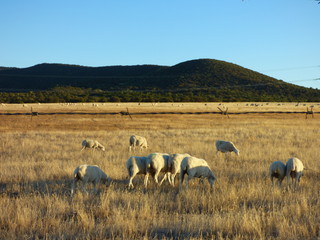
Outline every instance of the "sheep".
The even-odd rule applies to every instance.
[[[144,180],[144,185],[146,189],[147,187],[149,173],[148,169],[150,168],[150,159],[147,157],[142,157],[132,156],[127,160],[126,165],[126,167],[128,171],[129,179],[128,189],[133,189],[134,187],[132,181],[136,174],[143,174],[145,175]]]
[[[130,144],[129,147],[129,151],[133,150],[134,151],[136,147],[140,147],[140,151],[144,148],[146,148],[147,150],[148,146],[147,141],[145,137],[140,136],[136,135],[132,135],[131,137],[130,135],[129,144]]]
[[[301,176],[303,176],[303,172],[304,168],[302,161],[297,158],[289,158],[286,164],[286,170],[287,184],[287,188],[289,187],[290,183],[290,176],[292,180],[292,183],[294,183],[294,187],[295,187],[299,184]]]
[[[273,177],[278,178],[279,187],[280,186],[281,186],[283,180],[286,175],[286,165],[280,161],[276,161],[272,163],[271,164],[269,168],[270,177],[272,182],[272,186],[274,186],[274,182]]]
[[[190,155],[186,153],[182,154],[171,154],[168,161],[168,167],[170,175],[168,179],[170,184],[173,186],[174,186],[174,181],[176,174],[180,173],[180,167],[182,160],[186,157],[190,157]],[[165,179],[164,177],[160,183],[160,186]]]
[[[228,141],[218,140],[216,142],[216,153],[217,155],[219,151],[223,153],[230,152],[234,152],[238,155],[240,154],[239,151],[232,142]]]
[[[94,187],[94,192],[97,193],[96,186],[100,182],[106,185],[106,186],[111,182],[111,178],[107,176],[107,175],[99,166],[95,165],[88,165],[84,164],[77,167],[74,171],[74,177],[71,188],[71,196],[73,195],[76,183],[81,180],[83,189],[87,194],[86,187],[87,183],[92,183]]]
[[[153,154],[149,154],[148,157],[150,161],[150,167],[148,168],[149,174],[151,174],[153,177],[156,183],[160,186],[165,179],[169,178],[169,184],[170,182],[170,175],[168,178],[169,172],[168,163],[170,155],[166,153],[151,153]],[[165,174],[159,185],[158,178],[160,172],[164,172]]]
[[[182,186],[185,174],[188,174],[188,178],[186,180],[186,189],[188,189],[188,183],[191,179],[196,177],[199,178],[207,178],[210,185],[211,192],[213,190],[214,180],[215,182],[216,178],[214,174],[210,168],[207,162],[203,159],[198,158],[190,156],[191,157],[186,157],[182,160],[180,168],[180,191],[182,191]]]
[[[100,150],[105,151],[105,147],[97,141],[95,140],[86,139],[82,141],[82,147],[81,151],[85,149],[86,148],[91,148],[95,150],[96,149],[102,149]]]

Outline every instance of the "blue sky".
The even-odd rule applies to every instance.
[[[59,63],[95,66],[151,64],[171,66],[184,61],[203,58],[217,59],[233,63],[288,82],[307,87],[320,88],[320,4],[313,0],[169,0],[57,0],[53,1],[35,0],[2,0],[0,4],[0,66],[15,67],[28,67],[41,63]]]

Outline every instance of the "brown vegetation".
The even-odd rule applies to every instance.
[[[134,116],[132,120],[127,116],[115,115],[77,115],[1,116],[0,173],[0,239],[171,239],[320,239],[320,206],[319,199],[320,179],[319,116],[306,120],[303,114],[285,115],[274,114],[258,115],[239,115],[228,117],[221,115],[144,115]],[[173,188],[166,182],[159,189],[151,178],[148,190],[143,190],[143,177],[134,178],[135,189],[128,191],[127,186],[127,172],[124,165],[131,153],[128,152],[129,138],[133,133],[147,137],[150,147],[147,151],[135,153],[139,155],[146,155],[151,152],[187,153],[207,160],[217,178],[213,193],[209,193],[209,185],[207,181],[202,184],[193,179],[187,192],[178,193],[178,184]],[[73,168],[84,163],[99,165],[114,180],[109,188],[99,187],[99,194],[88,196],[77,191],[74,197],[69,197]],[[40,112],[53,110],[58,111],[125,111],[127,106],[131,112],[162,110],[169,111],[183,108],[194,111],[216,111],[217,103],[185,105],[181,106],[143,104],[139,105],[104,105],[96,108],[90,105],[73,106],[33,105],[33,109]],[[314,170],[306,170],[298,189],[286,191],[286,180],[281,188],[272,188],[268,172],[270,163],[277,160],[286,162],[289,157],[299,157],[306,167]],[[223,139],[233,141],[241,152],[239,158],[233,154],[215,154],[214,140]],[[81,141],[86,138],[96,139],[106,147],[106,151],[81,150]],[[14,105],[0,106],[0,112],[10,112],[30,111],[30,106]],[[251,107],[243,103],[228,105],[230,111],[238,109],[246,111]],[[291,109],[299,111],[294,104],[277,105],[273,103],[270,109]],[[307,108],[301,104],[302,111]]]

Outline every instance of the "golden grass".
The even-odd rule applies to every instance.
[[[61,115],[32,117],[28,116],[1,116],[0,171],[0,239],[187,239],[320,239],[320,205],[319,201],[320,185],[319,138],[320,128],[319,116],[306,120],[303,114],[289,115],[269,115],[240,115],[228,117],[217,115],[152,115],[134,116],[133,120],[124,115],[105,116]],[[143,135],[149,140],[150,150],[136,153],[144,156],[151,152],[182,153],[186,152],[198,157],[206,159],[217,177],[213,193],[209,193],[209,185],[207,181],[202,184],[196,180],[192,180],[188,190],[178,194],[178,176],[174,189],[166,183],[158,189],[151,178],[148,190],[143,190],[143,177],[137,176],[134,180],[135,190],[127,190],[127,174],[125,163],[130,155],[128,151],[128,139],[131,134]],[[99,195],[86,195],[77,190],[73,200],[70,196],[70,187],[73,169],[82,163],[97,164],[114,180],[109,188],[99,187]],[[276,160],[286,161],[290,157],[299,157],[307,168],[314,169],[306,171],[297,190],[285,191],[285,180],[282,188],[272,188],[268,173],[269,164]],[[104,105],[102,111],[124,111],[128,105],[134,111],[153,111],[155,107],[167,111],[184,108],[195,111],[204,111],[212,104],[212,108],[220,105],[212,103],[178,106],[146,104],[133,109],[134,104]],[[215,155],[214,143],[216,139],[232,140],[240,150],[240,157],[233,154]],[[86,150],[81,152],[81,141],[85,138],[97,139],[106,146],[106,152]],[[63,106],[42,104],[37,111],[52,111],[51,107],[56,111],[79,111],[71,107],[65,110]],[[1,111],[15,111],[23,109],[22,105],[1,106]],[[294,104],[274,105],[274,109],[296,109]],[[90,104],[81,105],[82,111],[93,111]],[[229,106],[230,110],[237,108],[235,103]],[[239,103],[243,108],[250,107],[243,103]]]

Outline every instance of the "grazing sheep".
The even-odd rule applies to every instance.
[[[281,187],[283,179],[286,175],[286,168],[285,164],[280,161],[276,161],[272,163],[271,164],[269,169],[270,177],[272,182],[272,186],[274,186],[274,182],[273,177],[278,178],[279,187],[280,185]]]
[[[297,158],[289,158],[286,164],[286,171],[287,183],[287,187],[289,187],[290,183],[290,176],[292,180],[292,183],[294,183],[294,187],[295,187],[299,184],[301,176],[303,176],[303,172],[304,168],[303,163]]]
[[[134,151],[136,147],[140,147],[140,151],[144,148],[146,148],[147,150],[148,146],[147,141],[145,137],[140,136],[136,135],[132,135],[131,137],[130,135],[129,144],[130,144],[129,146],[129,150],[130,152],[133,148],[133,152]]]
[[[186,153],[182,154],[171,154],[168,161],[168,167],[170,175],[168,179],[170,184],[173,186],[174,186],[174,181],[176,174],[180,173],[180,167],[182,160],[186,157],[190,157],[190,155]],[[164,177],[160,183],[160,186],[165,179]]]
[[[93,184],[94,188],[94,192],[96,193],[96,185],[101,182],[102,183],[107,185],[111,180],[103,170],[98,167],[100,166],[94,165],[79,165],[74,171],[74,177],[71,188],[71,196],[73,195],[76,183],[81,180],[83,189],[87,194],[86,187],[86,186],[88,182]]]
[[[232,142],[228,141],[218,140],[216,142],[216,153],[217,155],[219,151],[223,153],[230,152],[234,152],[238,155],[239,155],[239,151]]]
[[[210,185],[211,192],[213,189],[213,185],[216,178],[214,174],[205,160],[190,156],[191,157],[186,157],[182,160],[180,168],[180,191],[182,191],[182,186],[185,174],[188,174],[188,178],[186,180],[186,189],[188,189],[188,183],[191,179],[196,177],[199,178],[207,178]]]
[[[136,174],[144,174],[145,176],[144,181],[144,185],[146,189],[147,187],[148,178],[149,174],[148,170],[150,167],[150,159],[147,157],[142,157],[132,156],[127,160],[126,165],[126,167],[128,171],[129,179],[128,189],[134,188],[132,181]]]
[[[102,149],[100,150],[105,151],[105,147],[97,141],[95,140],[93,140],[86,139],[82,141],[82,147],[81,151],[85,149],[86,148],[91,148],[95,150],[96,149]]]
[[[150,175],[151,174],[152,175],[155,181],[159,186],[160,184],[161,185],[164,180],[168,178],[169,170],[168,166],[168,162],[170,155],[165,153],[151,153],[153,154],[149,154],[148,157],[150,161],[150,167],[148,170]],[[163,178],[159,184],[158,179],[159,174],[160,172],[164,172],[165,174]],[[169,179],[169,182],[170,184],[170,180]],[[170,179],[170,175],[169,178]]]

